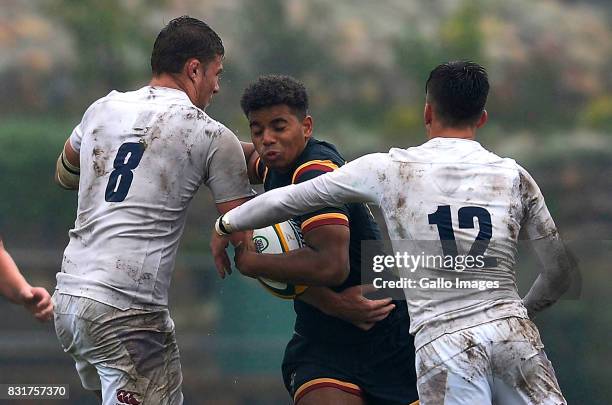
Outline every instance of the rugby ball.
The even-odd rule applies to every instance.
[[[258,253],[265,254],[280,254],[303,247],[304,243],[300,228],[292,221],[287,221],[259,229],[253,231],[253,242]],[[256,278],[264,288],[271,293],[280,298],[287,299],[292,299],[305,291],[307,286],[287,284],[261,277]]]

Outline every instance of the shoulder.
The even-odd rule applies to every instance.
[[[339,152],[335,145],[328,142],[319,140],[315,138],[311,138],[308,142],[304,150],[297,161],[301,164],[311,160],[329,160],[333,162],[338,166],[344,164],[344,159]]]
[[[344,164],[344,160],[333,144],[312,138],[309,142],[297,161],[297,166],[292,175],[292,183],[297,183],[311,179],[324,173],[333,171]]]
[[[119,98],[123,93],[113,90],[105,96],[100,98],[95,101],[88,107],[83,116],[84,119],[93,113],[109,101]]]
[[[519,186],[520,195],[522,200],[524,204],[531,205],[535,202],[534,201],[541,193],[539,186],[529,172],[519,164],[515,163],[517,170]]]
[[[222,123],[212,118],[202,110],[195,106],[191,106],[192,110],[190,114],[188,114],[189,119],[195,120],[200,135],[214,143],[215,142],[239,142],[234,132]]]

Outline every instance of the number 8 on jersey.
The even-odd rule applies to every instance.
[[[114,169],[110,175],[108,184],[105,193],[105,200],[108,202],[121,202],[126,198],[133,179],[133,171],[139,164],[144,152],[144,146],[142,143],[128,142],[121,145],[118,151],[113,164]]]

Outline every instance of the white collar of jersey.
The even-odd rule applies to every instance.
[[[429,140],[422,145],[426,147],[445,148],[455,148],[459,147],[463,149],[484,149],[478,141],[474,140],[466,139],[462,138],[440,137],[436,137]]]
[[[469,143],[480,146],[480,144],[478,141],[469,139],[462,138],[448,137],[434,137],[427,141],[426,143],[460,143],[464,142],[469,144]]]
[[[156,93],[154,94],[164,96],[175,98],[179,98],[187,101],[191,103],[191,102],[187,94],[182,90],[174,88],[158,86],[145,86],[139,90],[145,92]]]

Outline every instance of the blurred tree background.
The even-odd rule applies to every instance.
[[[226,47],[225,70],[221,91],[207,112],[233,129],[244,140],[248,140],[248,127],[238,104],[244,86],[263,73],[288,73],[307,83],[317,137],[335,142],[348,160],[367,152],[417,145],[423,141],[422,117],[425,81],[431,68],[450,59],[472,59],[487,66],[492,86],[488,104],[490,123],[479,133],[482,144],[499,154],[514,157],[536,177],[565,238],[576,240],[612,240],[612,165],[612,4],[605,0],[427,0],[254,0],[4,0],[0,6],[0,186],[0,234],[28,277],[52,290],[76,207],[76,194],[62,191],[51,182],[55,161],[64,141],[90,103],[114,89],[131,90],[146,84],[150,74],[149,57],[157,32],[172,18],[185,13],[205,20],[220,34]],[[287,403],[278,372],[285,342],[291,334],[292,311],[289,303],[277,300],[235,274],[226,282],[216,280],[207,248],[208,231],[216,214],[206,191],[193,201],[172,287],[172,307],[184,360],[185,394],[195,404]],[[612,305],[608,295],[611,277],[604,256],[582,260],[584,290],[580,301],[564,301],[537,320],[569,403],[609,404],[612,371],[605,361],[611,357]],[[23,317],[24,311],[1,301],[0,310],[11,323],[0,340],[0,382],[71,382],[74,403],[85,403],[69,359],[60,350],[49,324],[42,327]],[[602,252],[610,253],[610,245],[600,244]],[[53,373],[58,366],[66,373]]]

